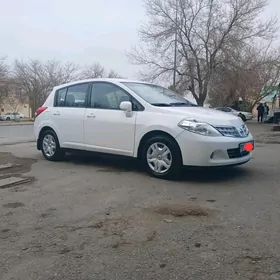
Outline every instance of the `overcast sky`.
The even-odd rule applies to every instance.
[[[125,55],[125,51],[138,42],[137,30],[141,23],[145,21],[145,12],[142,0],[49,0],[45,1],[41,0],[0,0],[1,13],[0,20],[0,57],[7,55],[10,61],[16,58],[33,58],[45,60],[45,59],[54,58],[65,61],[72,61],[81,65],[88,64],[94,61],[99,62],[107,68],[113,69],[122,75],[129,78],[135,78],[137,73],[137,68],[129,64]],[[266,13],[267,16],[272,15],[280,16],[280,0],[270,0],[270,5]]]

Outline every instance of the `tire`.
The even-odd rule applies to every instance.
[[[239,117],[245,122],[246,122],[246,118],[243,114],[239,114]]]
[[[10,117],[7,117],[6,120],[9,121],[10,121]]]
[[[179,147],[175,140],[165,135],[156,136],[149,138],[143,146],[142,155],[142,159],[148,172],[157,178],[168,179],[172,179],[176,178],[181,174],[182,166],[182,161],[181,152]]]
[[[42,153],[45,158],[46,159],[50,161],[58,161],[62,159],[64,155],[64,151],[60,148],[59,142],[56,133],[52,130],[48,130],[44,132],[40,138],[40,145]]]

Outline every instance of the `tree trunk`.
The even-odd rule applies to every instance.
[[[203,107],[205,99],[204,97],[200,96],[199,97],[197,103],[198,106],[202,106]]]

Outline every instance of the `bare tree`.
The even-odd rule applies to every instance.
[[[22,89],[26,92],[32,112],[33,117],[38,106],[41,106],[44,101],[54,86],[72,81],[77,79],[78,72],[78,68],[75,64],[69,63],[64,64],[56,60],[50,60],[44,63],[38,60],[31,59],[27,61],[22,61],[16,60],[14,64],[14,68],[13,79],[21,85]]]
[[[171,74],[174,70],[174,34],[177,34],[178,51],[176,72],[178,76],[176,87],[179,91],[190,90],[199,105],[203,105],[208,93],[214,75],[218,65],[223,62],[226,53],[230,53],[232,49],[242,48],[260,38],[264,40],[272,40],[275,36],[277,19],[271,19],[263,21],[260,16],[267,4],[267,0],[154,0],[145,0],[146,8],[149,19],[148,23],[140,28],[140,38],[142,42],[142,46],[134,48],[128,55],[130,61],[134,64],[145,66],[149,70],[144,77],[145,79],[154,80],[161,78],[165,80],[169,79]]]
[[[6,62],[6,57],[2,57],[1,59],[0,57],[0,106],[2,105],[3,101],[7,95],[8,91],[8,86],[6,81],[8,77],[9,71],[9,67],[7,63]]]
[[[81,73],[80,76],[81,79],[85,79],[102,78],[120,78],[120,77],[114,70],[110,70],[108,73],[102,65],[98,63],[93,63],[93,64],[86,67],[85,68]]]
[[[9,72],[9,67],[6,62],[6,57],[0,57],[0,81],[4,78],[6,78]]]
[[[122,78],[118,73],[113,70],[110,70],[107,76],[109,78]]]
[[[101,78],[105,76],[105,70],[103,66],[101,64],[97,63],[93,63],[92,65],[85,67],[85,68],[81,73],[80,78],[81,76],[81,80],[82,79]]]
[[[228,106],[241,97],[245,104],[249,104],[252,110],[256,103],[274,91],[277,87],[279,82],[280,68],[280,52],[278,48],[272,48],[271,45],[264,49],[261,43],[260,46],[246,47],[241,51],[236,53],[232,52],[229,58],[226,59],[223,64],[220,64],[217,68],[213,77],[212,84],[209,90],[210,104],[213,106]]]

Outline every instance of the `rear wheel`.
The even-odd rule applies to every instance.
[[[10,119],[10,117],[7,117],[6,120],[9,121]]]
[[[182,165],[181,152],[179,147],[175,140],[170,137],[163,135],[155,136],[149,139],[145,144],[142,153],[142,158],[149,172],[154,176],[158,178],[168,179],[177,177],[181,173]]]
[[[54,131],[50,130],[44,131],[40,139],[40,144],[43,156],[48,160],[51,161],[57,161],[62,159],[64,154],[64,152],[60,147],[58,139]]]

